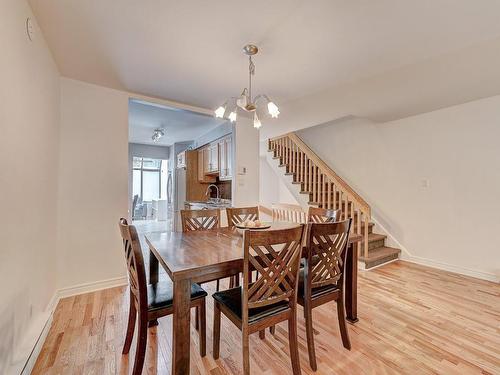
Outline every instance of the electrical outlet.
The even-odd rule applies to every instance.
[[[428,179],[422,179],[421,182],[421,187],[424,188],[428,188],[430,187],[430,183]]]

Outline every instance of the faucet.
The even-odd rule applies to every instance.
[[[210,184],[207,188],[205,195],[208,196],[211,188],[214,187],[215,187],[217,195],[217,201],[220,201],[220,197],[219,190],[218,186],[214,184]]]

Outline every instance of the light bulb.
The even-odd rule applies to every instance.
[[[278,116],[280,113],[278,107],[271,101],[269,101],[268,104],[268,111],[272,118],[278,118]]]
[[[219,118],[223,118],[225,112],[225,108],[224,106],[220,106],[214,111],[215,113],[215,117]]]
[[[228,117],[231,122],[235,122],[237,117],[237,115],[235,111],[232,111],[229,115]]]
[[[257,113],[254,113],[254,128],[259,129],[262,125],[262,124],[257,115]]]

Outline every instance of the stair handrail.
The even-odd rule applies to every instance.
[[[287,146],[288,141],[294,144],[297,149],[301,152],[316,166],[318,170],[330,180],[339,190],[347,195],[353,203],[363,215],[364,222],[363,245],[363,252],[365,256],[368,256],[368,223],[371,219],[371,207],[361,196],[352,189],[348,183],[344,180],[325,163],[294,131],[280,136],[274,137],[269,139],[269,149],[275,141],[282,142],[283,138]],[[357,232],[361,233],[359,226],[361,225],[358,214]],[[285,146],[285,152],[290,152],[290,150]]]
[[[369,204],[357,193],[352,189],[348,183],[344,180],[327,165],[295,132],[291,132],[280,136],[270,138],[271,141],[283,138],[288,137],[305,153],[307,157],[313,161],[322,171],[325,174],[338,185],[340,186],[353,197],[358,205],[362,207],[366,214],[371,218],[371,208]]]

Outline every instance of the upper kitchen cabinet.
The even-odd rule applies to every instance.
[[[216,177],[214,175],[210,175],[209,167],[210,163],[210,152],[208,147],[205,147],[198,150],[198,181],[204,183],[212,183],[216,181]]]
[[[232,166],[232,137],[228,136],[220,140],[218,144],[219,148],[219,180],[231,180],[233,175]]]
[[[208,146],[209,158],[208,169],[208,173],[215,174],[219,172],[219,144],[217,143],[213,143]]]

